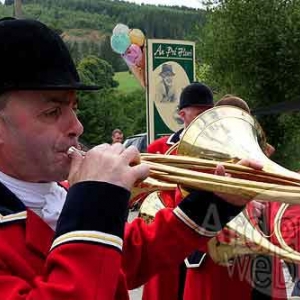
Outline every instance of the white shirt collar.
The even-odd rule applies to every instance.
[[[26,182],[12,177],[7,175],[0,171],[0,181],[12,192],[22,201],[25,206],[32,210],[42,218],[51,228],[55,230],[56,224],[61,211],[65,201],[66,196],[66,192],[64,188],[58,185],[57,182],[42,183],[38,183]]]

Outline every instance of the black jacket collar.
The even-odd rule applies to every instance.
[[[13,193],[0,182],[0,214],[3,215],[7,215],[20,212],[26,210],[26,208],[24,204],[20,201],[14,193]]]
[[[171,144],[169,145],[177,143],[180,139],[180,136],[183,131],[183,128],[181,129],[170,136],[168,140],[167,139],[167,144]]]

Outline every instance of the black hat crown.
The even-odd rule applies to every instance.
[[[186,107],[195,106],[202,106],[213,107],[214,104],[213,99],[213,94],[209,87],[199,82],[193,82],[184,88],[180,96],[180,99],[178,109],[180,110]]]
[[[174,76],[176,74],[173,71],[172,65],[168,64],[163,64],[162,67],[162,69],[159,75],[162,76],[162,75],[166,75],[166,74]]]
[[[81,83],[76,68],[67,48],[60,36],[43,24],[34,20],[19,20],[11,18],[5,18],[0,21],[0,92],[12,90],[74,90],[93,90],[99,88],[95,86],[88,86]]]

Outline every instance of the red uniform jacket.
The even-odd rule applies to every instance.
[[[165,270],[159,274],[153,277],[144,285],[143,292],[142,300],[158,300],[169,299],[176,300],[178,295],[178,288],[180,272],[179,269],[180,262],[179,264]],[[169,149],[172,146],[179,141],[179,137],[182,130],[180,130],[177,134],[160,138],[152,142],[147,148],[147,153],[165,154]],[[175,192],[162,191],[160,194],[162,200],[166,207],[173,208],[176,206],[175,201]]]
[[[148,145],[147,150],[148,153],[161,154],[165,154],[174,143],[174,142],[171,141],[172,137],[166,136],[165,136],[153,141],[152,143]]]
[[[182,130],[179,130],[179,131],[175,133],[170,136],[165,136],[158,139],[154,141],[150,144],[148,145],[147,150],[148,153],[161,154],[165,154],[173,145],[179,141],[180,133],[181,135]],[[173,208],[176,206],[175,199],[175,191],[161,191],[160,195],[165,206],[169,208]],[[172,151],[171,155],[176,155],[177,150],[175,149],[176,150]]]
[[[1,215],[0,230],[0,291],[1,299],[75,300],[92,299],[106,300],[113,299],[129,299],[127,289],[132,289],[138,287],[156,273],[182,261],[191,251],[207,241],[206,237],[216,234],[197,225],[189,215],[189,211],[199,211],[199,201],[195,201],[191,198],[173,211],[167,209],[159,212],[154,223],[149,226],[139,219],[127,225],[124,233],[124,222],[127,212],[127,202],[123,200],[129,199],[129,192],[121,188],[106,183],[94,182],[77,183],[69,190],[64,207],[57,225],[57,229],[55,234],[41,218],[31,211],[26,209],[22,203],[8,190],[0,184],[0,211]]]
[[[252,285],[253,273],[251,274],[252,269],[253,257],[245,256],[236,259],[234,265],[230,267],[225,267],[215,264],[209,256],[200,267],[195,269],[189,269],[187,273],[184,297],[184,300],[217,300],[221,299],[225,300],[240,299],[246,300],[265,299],[279,300],[287,298],[281,262],[277,257],[271,258],[272,266],[262,261],[261,269],[256,272],[256,279],[263,278],[261,288],[264,289],[270,288],[272,292],[272,298],[257,298],[253,292]],[[295,236],[299,235],[300,228],[299,225],[299,206],[297,211],[288,210],[290,224],[288,225],[286,220],[282,220],[284,225],[289,227],[289,230],[284,230],[283,235],[287,243],[290,244],[296,240]],[[273,233],[274,218],[279,208],[280,204],[276,203],[267,203],[266,212],[268,216],[267,220],[270,227],[270,232]],[[278,246],[278,243],[273,234],[270,241]],[[298,213],[298,223],[295,218]],[[299,238],[297,241],[299,247]]]

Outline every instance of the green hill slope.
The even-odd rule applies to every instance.
[[[114,77],[114,80],[118,82],[119,84],[117,88],[116,89],[120,91],[120,92],[129,93],[135,90],[141,90],[142,88],[137,80],[129,71],[124,71],[126,72],[117,72]]]

